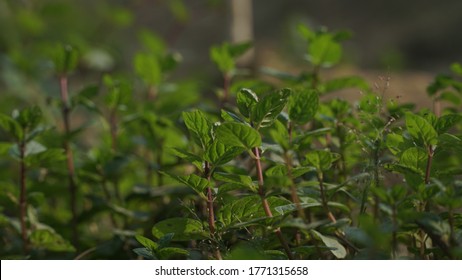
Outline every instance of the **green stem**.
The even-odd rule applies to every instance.
[[[419,252],[421,260],[422,259],[428,259],[428,257],[425,252],[426,250],[426,234],[425,232],[421,227],[418,231],[419,238],[420,244]],[[424,212],[425,207],[425,203],[421,202],[423,203],[420,203],[419,212]],[[417,223],[418,225],[420,224],[418,223]]]
[[[392,222],[393,226],[392,239],[392,258],[395,259],[396,259],[397,255],[397,217],[396,204],[393,204],[392,209]]]
[[[373,167],[374,177],[374,188],[379,188],[380,183],[379,170],[379,150],[380,144],[377,144],[374,151],[374,163]],[[374,219],[377,220],[379,219],[380,211],[379,213],[380,199],[375,193],[374,198],[374,209],[373,211]]]
[[[289,181],[290,185],[291,201],[295,204],[297,211],[297,216],[303,220],[304,221],[306,220],[306,216],[304,210],[301,206],[300,199],[297,193],[297,189],[294,180],[292,173],[292,162],[291,158],[286,151],[284,154],[287,170],[287,174]],[[295,241],[297,246],[300,246],[301,242],[301,233],[298,229],[295,235]]]
[[[111,109],[109,117],[110,132],[111,144],[111,149],[114,155],[116,155],[118,146],[117,139],[118,128],[117,119],[117,109],[116,107]],[[118,178],[114,178],[113,183],[114,188],[115,192],[115,195],[118,201],[123,204],[123,201],[120,193],[119,182]]]
[[[322,205],[327,217],[332,223],[336,223],[337,221],[335,217],[329,208],[328,203],[327,197],[324,185],[323,178],[323,174],[322,172],[318,172],[317,176],[320,187],[320,190]],[[344,233],[340,230],[336,230],[335,235],[342,241],[352,250],[355,252],[359,252],[359,249],[346,238]]]
[[[337,121],[336,123],[336,131],[339,138],[340,139],[339,144],[340,161],[339,162],[339,177],[340,181],[345,181],[347,176],[346,173],[345,151],[344,145],[341,143],[345,143],[344,134],[341,129]]]
[[[312,74],[313,80],[312,87],[313,89],[317,89],[318,85],[320,81],[320,76],[319,74],[320,70],[320,66],[318,65],[314,67]]]
[[[100,171],[101,179],[101,184],[104,196],[107,202],[111,202],[112,198],[112,197],[107,186],[106,180],[104,176],[103,172]],[[118,228],[116,220],[112,211],[109,214],[110,219],[112,227],[113,228]]]
[[[284,154],[284,158],[287,169],[287,174],[290,184],[291,198],[292,202],[296,205],[298,216],[304,220],[305,220],[306,216],[304,211],[300,204],[300,199],[297,193],[297,191],[292,172],[292,167],[293,163],[292,158],[289,154],[285,149]],[[293,127],[293,123],[290,121],[288,121],[287,129],[288,133],[289,146],[292,146]]]
[[[450,239],[449,237],[450,243],[451,245],[455,245],[456,243],[455,235],[454,230],[454,219],[453,210],[451,206],[448,210],[448,221],[450,228]]]
[[[322,172],[318,172],[317,176],[320,187],[321,200],[323,208],[326,214],[329,219],[330,220],[335,223],[336,221],[336,219],[330,210],[328,206],[327,196],[326,195],[323,180],[323,174]]]
[[[163,166],[162,156],[163,152],[163,147],[164,139],[160,140],[156,157],[156,162],[158,170]],[[161,172],[157,172],[157,176],[158,182],[157,180],[157,185],[162,186],[164,182],[163,178],[163,174]]]
[[[144,156],[146,163],[145,167],[146,177],[146,182],[147,186],[151,186],[152,185],[153,175],[153,167],[152,165],[153,157],[152,153],[148,147],[145,147],[144,152],[145,150]],[[158,185],[161,186],[161,184]]]

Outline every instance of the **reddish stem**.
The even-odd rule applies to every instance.
[[[26,186],[26,166],[24,161],[26,144],[24,140],[19,143],[20,159],[20,164],[19,168],[20,174],[20,219],[21,233],[23,244],[23,250],[24,254],[27,254],[29,250],[29,246],[27,232],[26,218],[27,208],[26,191],[27,193]]]
[[[75,181],[75,170],[72,150],[70,146],[69,138],[71,129],[70,128],[70,111],[69,102],[68,83],[68,79],[66,75],[61,75],[59,79],[60,79],[60,89],[62,105],[62,114],[64,125],[64,135],[65,133],[64,143],[63,143],[67,160],[68,178],[68,185],[70,196],[70,207],[72,216],[71,225],[73,245],[78,246],[77,217],[76,201],[77,187]]]
[[[207,199],[208,215],[208,219],[210,231],[212,235],[214,235],[216,229],[215,224],[215,220],[213,202],[213,198],[212,189],[209,187],[207,187]],[[204,176],[210,183],[211,177],[210,163],[206,161],[205,160],[204,166]]]
[[[428,155],[426,168],[425,177],[425,184],[429,184],[430,182],[430,178],[432,162],[433,157],[434,153],[434,150],[431,145],[429,145],[428,150]]]
[[[428,145],[427,150],[428,154],[426,167],[425,176],[424,180],[425,184],[429,184],[430,182],[431,169],[434,152],[432,145]],[[419,230],[420,244],[420,251],[419,251],[421,259],[428,259],[428,255],[426,255],[426,246],[425,242],[426,236],[425,232],[421,229]],[[426,206],[428,206],[424,200],[422,203],[421,201],[421,211],[425,211]]]
[[[223,86],[223,91],[222,106],[223,106],[228,102],[230,93],[231,75],[227,73],[226,72],[223,76],[224,85]]]
[[[210,231],[212,235],[214,235],[216,230],[215,222],[214,217],[213,197],[212,193],[212,190],[209,186],[207,189],[207,204],[209,215],[208,219],[209,223]]]
[[[440,117],[441,115],[441,101],[439,99],[435,99],[433,103],[433,107],[434,113],[437,117]]]
[[[264,188],[264,181],[263,174],[260,157],[260,150],[256,147],[252,149],[252,150],[255,157],[256,169],[258,181],[259,188],[258,192],[261,198],[262,203],[265,214],[269,217],[273,217],[268,200],[266,198]],[[294,257],[289,246],[282,233],[280,228],[276,228],[275,232],[289,259],[294,259]]]
[[[290,145],[292,144],[293,132],[293,123],[290,121],[289,120],[287,125],[288,137],[289,143]]]
[[[149,86],[147,95],[147,99],[148,103],[150,101],[154,101],[157,97],[157,95],[158,91],[156,86],[152,85],[150,86]]]
[[[209,187],[207,187],[207,200],[208,216],[208,220],[210,232],[212,236],[214,236],[216,231],[214,210],[213,197],[212,189]],[[211,175],[210,163],[206,161],[204,163],[204,176],[210,183],[211,179]],[[216,258],[221,260],[222,258],[220,251],[217,247],[215,253]]]
[[[302,207],[301,208],[300,199],[297,193],[297,190],[295,185],[293,176],[292,171],[292,160],[290,156],[287,152],[284,152],[284,157],[287,169],[287,175],[290,182],[290,186],[291,198],[292,201],[296,206],[298,217],[303,218],[301,219],[305,220],[306,216]]]

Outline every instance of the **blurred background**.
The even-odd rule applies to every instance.
[[[382,94],[388,102],[398,100],[405,105],[431,108],[432,104],[426,90],[437,73],[448,73],[452,62],[462,62],[462,16],[462,1],[398,0],[310,0],[34,0],[0,0],[0,114],[14,116],[16,110],[36,104],[43,110],[45,132],[41,137],[30,154],[39,154],[45,147],[54,148],[70,145],[66,150],[74,152],[79,191],[75,193],[70,178],[69,191],[62,186],[73,168],[50,159],[47,166],[28,170],[30,201],[40,212],[40,222],[53,228],[63,236],[52,234],[58,240],[81,240],[86,248],[99,247],[95,258],[125,258],[131,254],[132,230],[150,232],[152,225],[146,221],[160,221],[188,208],[172,197],[190,196],[189,190],[165,196],[169,181],[159,170],[183,172],[192,165],[184,165],[170,148],[190,149],[181,117],[182,111],[198,108],[214,113],[235,100],[224,98],[245,86],[260,94],[278,87],[296,85],[317,88],[324,99],[339,96],[350,101],[358,101],[371,86],[375,98]],[[0,255],[16,254],[21,246],[18,231],[7,225],[2,216],[12,217],[17,215],[20,176],[16,163],[10,157],[18,159],[17,147],[10,145],[11,132],[0,130]],[[251,41],[254,47],[243,56],[236,68],[230,46],[222,42],[237,43]],[[310,50],[311,38],[327,34]],[[29,221],[38,223],[34,213],[28,211]],[[317,52],[317,64],[306,57]],[[442,78],[435,91],[444,88],[446,80]],[[457,95],[452,103],[460,107],[461,100]],[[281,78],[270,77],[269,68]],[[69,81],[69,97],[63,85]],[[19,223],[13,218],[10,223],[17,228]],[[329,33],[311,32],[327,28]],[[46,246],[55,246],[57,242],[51,240]],[[26,113],[34,122],[37,116]],[[77,224],[82,235],[77,239]],[[161,187],[158,191],[150,186]]]
[[[201,79],[206,83],[214,82],[219,78],[219,74],[209,57],[209,46],[226,41],[253,41],[255,48],[253,54],[248,54],[243,63],[256,69],[263,66],[275,68],[295,73],[307,64],[303,61],[306,45],[298,38],[295,28],[301,22],[315,29],[325,26],[330,30],[350,30],[354,36],[346,43],[342,66],[337,71],[359,73],[373,80],[380,75],[390,75],[394,86],[405,92],[422,91],[436,72],[445,72],[451,62],[462,61],[462,39],[460,35],[462,2],[455,0],[436,1],[428,0],[378,0],[374,1],[358,0],[314,0],[310,1],[296,0],[152,0],[97,0],[0,0],[0,48],[1,94],[12,92],[27,95],[30,88],[23,89],[24,79],[32,80],[46,76],[49,66],[44,58],[46,46],[52,43],[66,43],[77,47],[81,53],[80,77],[91,76],[101,72],[126,73],[133,72],[133,56],[140,47],[140,34],[147,30],[163,41],[167,49],[181,54],[182,62],[172,75],[173,78]]]

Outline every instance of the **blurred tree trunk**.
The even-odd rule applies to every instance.
[[[253,26],[253,0],[228,0],[229,5],[230,9],[230,37],[232,43],[238,43],[243,42],[254,41]],[[244,67],[248,67],[253,68],[254,64],[254,47],[244,55],[238,60],[238,65]]]

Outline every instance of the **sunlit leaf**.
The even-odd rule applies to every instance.
[[[169,173],[161,172],[164,174],[181,183],[186,185],[190,187],[200,195],[204,197],[204,193],[205,189],[209,186],[210,182],[206,179],[198,176],[194,174],[186,175],[174,175]]]
[[[249,118],[253,109],[258,102],[258,100],[259,100],[257,96],[252,90],[244,88],[239,91],[236,98],[237,104],[239,111],[244,117]]]
[[[229,73],[234,69],[235,65],[234,60],[232,56],[229,51],[229,48],[227,43],[223,43],[225,44],[214,46],[212,46],[210,50],[210,56],[213,62],[218,66],[219,70],[223,73]]]
[[[313,119],[317,111],[319,103],[319,98],[318,93],[314,90],[306,89],[294,91],[289,98],[288,107],[289,119],[294,122],[299,124],[303,124]]]
[[[0,114],[0,127],[17,140],[21,139],[23,136],[23,131],[19,123],[12,118],[6,115],[2,114]]]
[[[191,112],[182,112],[182,116],[186,126],[190,132],[200,144],[203,149],[206,149],[209,145],[212,139],[211,132],[212,134],[212,124],[201,110],[196,110]]]
[[[461,76],[462,76],[462,65],[459,63],[453,63],[451,66],[451,68],[452,72],[453,72]]]
[[[256,186],[253,185],[255,185],[251,177],[246,175],[232,174],[219,172],[215,172],[217,173],[214,173],[214,177],[216,180],[242,186],[247,188],[252,189]]]
[[[237,43],[231,44],[228,46],[228,48],[230,54],[233,58],[237,58],[242,55],[246,53],[252,46],[252,43],[250,42],[241,42]]]
[[[236,199],[228,203],[221,208],[217,215],[217,219],[221,222],[227,227],[236,226],[242,223],[260,219],[267,217],[263,208],[261,198],[257,195],[252,196],[247,196],[242,198]],[[278,215],[278,212],[274,210],[276,207],[289,204],[289,202],[285,199],[277,197],[269,197],[267,199],[273,213],[273,215]]]
[[[427,161],[427,153],[423,149],[415,147],[413,147],[408,149],[403,152],[400,158],[400,164],[420,174],[424,173]]]
[[[311,232],[315,234],[318,238],[320,238],[323,243],[327,246],[334,256],[340,259],[341,259],[345,258],[347,254],[346,250],[343,245],[342,245],[333,237],[328,236],[324,235],[317,231],[313,230]]]
[[[172,0],[168,2],[169,6],[169,8],[175,19],[176,20],[182,23],[184,23],[188,21],[189,15],[188,10],[183,0]]]
[[[338,78],[327,81],[324,85],[324,92],[326,93],[345,89],[350,88],[357,88],[363,90],[367,90],[369,87],[368,83],[361,77],[357,76],[349,76],[351,77],[346,77]]]
[[[259,147],[261,144],[261,138],[259,134],[256,130],[245,124],[228,122],[220,125],[216,128],[215,132],[218,139],[221,142],[225,145],[236,147],[241,147],[249,150],[255,147]]]
[[[185,150],[178,148],[171,148],[170,151],[172,154],[186,160],[191,163],[196,162],[201,164],[202,162],[202,158]]]
[[[457,150],[462,151],[462,139],[454,135],[448,133],[444,133],[439,136],[438,141],[441,147],[442,147],[445,149],[453,149]]]
[[[157,243],[151,240],[150,239],[140,235],[136,235],[135,237],[138,242],[146,248],[150,250],[154,250],[157,249],[158,245]]]
[[[151,85],[159,85],[162,79],[162,72],[160,63],[158,57],[152,54],[144,53],[139,52],[135,56],[133,62],[136,74],[140,76],[146,84]]]
[[[66,240],[58,234],[49,230],[35,230],[31,233],[30,238],[31,245],[37,248],[60,252],[74,252],[75,248]]]
[[[22,126],[20,127],[27,128],[28,130],[32,130],[37,127],[41,120],[43,115],[41,109],[37,106],[31,106],[33,107],[28,107],[20,111],[16,118],[15,118],[17,122]]]
[[[132,250],[135,253],[139,256],[144,258],[148,260],[151,260],[156,259],[152,251],[146,248],[136,248]]]
[[[224,144],[220,141],[215,140],[209,146],[204,155],[205,160],[209,162],[214,166],[219,166],[224,164],[230,161],[240,154],[245,150],[240,147],[228,146]]]
[[[25,149],[29,154],[27,154],[27,158],[26,162],[29,164],[37,165],[41,165],[41,166],[49,164],[59,164],[59,162],[66,160],[66,156],[64,152],[64,149],[60,149],[54,148],[52,149],[47,149],[37,153],[29,153],[32,151],[30,150]],[[39,146],[36,148],[40,150]],[[30,144],[34,142],[29,143]]]
[[[266,127],[272,125],[285,106],[292,91],[289,89],[283,89],[276,92],[267,95],[262,98],[253,108],[251,115],[251,120],[254,126],[257,130],[261,127]]]
[[[336,42],[332,35],[327,33],[319,35],[315,37],[309,42],[308,51],[308,58],[313,65],[320,66],[329,67],[338,63],[342,56],[342,48],[340,44]]]
[[[325,171],[330,169],[332,165],[332,163],[339,159],[339,155],[328,151],[321,150],[317,150],[315,151],[311,151],[307,153],[305,157],[306,157],[307,163],[313,166],[319,171]]]
[[[386,136],[386,145],[388,149],[393,153],[391,154],[397,155],[402,152],[408,148],[410,148],[412,143],[408,143],[404,137],[401,134],[391,133]]]
[[[444,115],[439,118],[438,119],[435,128],[438,134],[441,134],[446,132],[451,128],[458,123],[462,121],[462,115],[458,114],[446,114],[448,115]]]
[[[54,64],[56,73],[60,75],[64,74],[68,74],[76,69],[78,63],[79,57],[79,53],[76,48],[70,45],[58,45],[54,47],[49,48],[50,54]]]
[[[437,144],[437,138],[438,136],[436,131],[433,127],[428,121],[421,117],[412,113],[406,113],[406,126],[409,132],[414,139],[422,141],[426,146],[433,145]]]

